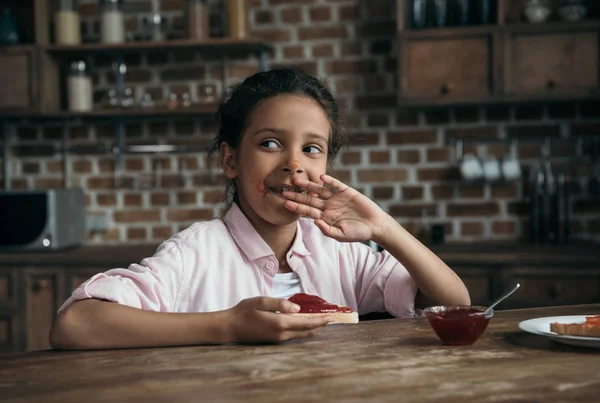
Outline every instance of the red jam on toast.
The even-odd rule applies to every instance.
[[[302,293],[298,293],[289,298],[289,301],[293,302],[301,307],[299,313],[350,313],[354,311],[351,308],[343,306],[339,306],[328,302],[318,296]]]

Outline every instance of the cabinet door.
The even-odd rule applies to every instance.
[[[19,321],[19,317],[17,288],[17,274],[14,269],[6,269],[0,268],[0,353],[15,352],[20,350],[20,341],[18,337]]]
[[[409,37],[401,41],[400,71],[401,83],[401,98],[407,101],[415,100],[428,101],[438,103],[484,99],[492,95],[492,79],[494,66],[493,59],[493,41],[491,35],[475,37],[469,37],[453,39]]]
[[[35,52],[26,48],[19,48],[13,49],[5,47],[0,50],[0,110],[30,110],[36,107],[36,100],[37,84],[34,71],[36,64],[34,60]]]
[[[525,268],[521,269],[511,269],[506,271],[504,283],[508,285],[518,281],[522,287],[503,303],[504,308],[520,308],[579,304],[600,303],[600,273],[596,270],[586,270],[565,268],[542,269]]]
[[[455,267],[451,266],[464,283],[468,290],[471,298],[471,304],[476,305],[487,306],[493,298],[494,292],[494,285],[495,283],[493,278],[494,272],[499,272],[499,270],[491,271],[494,269],[486,270],[484,269]]]
[[[508,40],[508,67],[506,74],[507,92],[513,95],[530,95],[551,96],[555,94],[563,96],[568,94],[583,95],[596,91],[598,87],[598,32],[576,32],[574,33],[540,34],[513,34]]]
[[[60,271],[56,269],[31,269],[26,271],[25,278],[27,331],[27,341],[26,345],[27,351],[49,349],[49,332],[61,299],[61,290]]]

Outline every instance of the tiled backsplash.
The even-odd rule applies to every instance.
[[[462,181],[454,153],[454,139],[466,138],[465,152],[506,156],[508,142],[489,141],[498,139],[551,137],[555,139],[552,159],[555,167],[566,171],[569,189],[573,196],[571,233],[574,238],[600,241],[600,197],[589,195],[587,183],[595,171],[591,158],[575,158],[574,137],[600,136],[600,104],[591,102],[554,104],[547,106],[519,106],[467,107],[427,110],[401,110],[396,101],[395,2],[390,0],[252,0],[250,10],[252,35],[272,43],[275,49],[269,65],[292,65],[302,67],[326,79],[346,109],[347,125],[355,137],[353,145],[332,164],[332,175],[363,191],[415,233],[419,230],[425,211],[427,224],[445,223],[447,241],[514,240],[526,238],[528,206],[526,182],[487,184],[469,184]],[[222,180],[219,167],[209,171],[205,153],[168,155],[127,155],[119,186],[115,189],[113,156],[107,155],[70,155],[68,167],[70,186],[82,186],[86,191],[89,214],[107,214],[110,224],[109,232],[89,235],[88,243],[159,242],[197,220],[208,219],[222,210]],[[128,58],[127,85],[133,88],[137,96],[149,91],[155,99],[166,98],[171,91],[180,94],[187,92],[197,99],[199,85],[211,84],[222,90],[220,61],[189,53],[151,54]],[[35,189],[62,186],[63,173],[60,153],[53,150],[61,145],[62,127],[24,125],[17,128],[12,188]],[[131,123],[127,127],[127,144],[190,144],[207,147],[216,131],[215,124],[191,120]],[[104,144],[109,149],[115,140],[114,128],[107,123],[70,128],[72,146]],[[95,72],[96,101],[100,102],[115,80],[108,60],[99,60]],[[168,15],[175,37],[183,32],[183,0],[161,0],[161,7]],[[152,9],[149,0],[127,0],[129,10],[127,26],[130,31],[141,29],[142,18]],[[98,34],[98,7],[96,1],[84,0],[81,7],[87,37]],[[229,63],[229,84],[257,70],[255,59],[240,57]],[[518,149],[525,175],[540,155],[540,143],[520,141]],[[213,34],[220,35],[221,2],[211,1]]]

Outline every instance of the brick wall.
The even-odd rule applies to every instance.
[[[600,134],[600,109],[597,103],[569,103],[546,106],[496,106],[488,108],[469,107],[425,110],[400,110],[396,102],[395,0],[251,0],[250,17],[253,35],[272,43],[275,49],[270,65],[298,65],[326,79],[345,108],[347,125],[355,137],[352,147],[341,154],[332,167],[333,175],[364,192],[411,230],[417,231],[425,211],[428,223],[444,223],[449,241],[498,240],[512,241],[526,237],[528,205],[525,183],[469,184],[461,181],[451,145],[453,138],[469,138],[464,152],[488,153],[501,157],[507,153],[506,144],[488,141],[514,137],[533,139],[548,136],[557,139],[553,151],[553,165],[566,171],[570,191],[573,195],[571,232],[577,239],[600,240],[600,198],[588,194],[587,184],[594,168],[591,158],[574,158],[574,146],[564,140]],[[71,155],[68,168],[71,186],[85,187],[89,214],[107,214],[111,227],[106,233],[90,234],[88,243],[159,242],[197,220],[207,219],[220,212],[223,181],[216,172],[209,171],[205,153],[179,155],[127,155],[119,186],[115,187],[113,158],[109,155]],[[219,61],[189,52],[128,57],[128,83],[139,96],[147,90],[156,98],[166,97],[170,92],[197,94],[198,85],[213,84],[222,92]],[[51,149],[60,142],[61,127],[44,125],[17,126],[12,188],[35,189],[62,186],[61,156]],[[127,144],[184,144],[207,145],[216,131],[214,124],[190,120],[132,123],[127,125]],[[74,145],[113,145],[115,128],[107,124],[71,127],[71,140]],[[142,19],[152,8],[149,0],[127,0],[127,29],[133,33],[140,29]],[[161,0],[161,8],[168,15],[174,38],[183,35],[182,0]],[[101,100],[114,81],[108,60],[99,60],[94,76],[97,102]],[[85,22],[84,37],[93,38],[98,36],[98,7],[95,1],[84,0],[81,11]],[[258,65],[254,59],[239,56],[229,64],[230,83],[255,71]],[[539,156],[539,143],[521,141],[519,152],[526,173]],[[212,35],[223,35],[220,19],[223,4],[212,0]]]

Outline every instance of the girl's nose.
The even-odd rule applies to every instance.
[[[291,175],[295,175],[300,174],[304,172],[303,168],[297,163],[295,162],[291,162],[291,163],[285,166],[284,165],[283,171]]]

